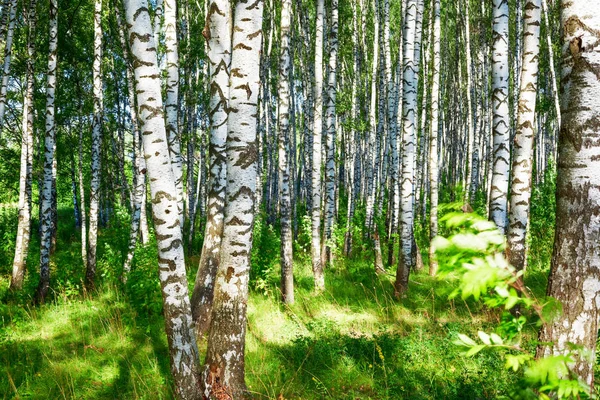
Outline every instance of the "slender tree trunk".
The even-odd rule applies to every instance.
[[[314,104],[312,167],[312,209],[311,213],[312,229],[311,251],[312,259],[312,266],[315,283],[315,291],[319,292],[324,290],[325,285],[321,255],[320,238],[321,232],[321,177],[322,143],[321,145],[322,133],[323,87],[323,42],[324,8],[324,0],[317,0],[316,40],[315,38]]]
[[[173,173],[171,166],[163,110],[160,81],[156,51],[149,12],[145,0],[125,0],[126,19],[129,27],[129,42],[134,62],[135,82],[138,118],[143,140],[144,156],[150,180],[153,216],[158,248],[159,277],[163,296],[163,311],[171,361],[171,371],[174,381],[176,395],[182,399],[194,399],[198,397],[198,351],[196,347],[187,284],[182,233],[178,221],[176,190]]]
[[[232,43],[232,24],[231,5],[229,0],[212,0],[207,17],[204,32],[208,45],[208,52],[211,95],[209,100],[210,130],[210,144],[209,148],[210,166],[207,218],[202,252],[192,297],[192,310],[198,339],[202,338],[209,331],[216,275],[220,264],[225,201],[225,194],[227,183],[227,161],[226,144],[228,132],[228,116],[231,108],[228,106],[230,89],[230,71]]]
[[[17,0],[11,0],[10,4],[8,29],[4,49],[4,62],[2,68],[2,80],[0,86],[0,126],[3,124],[6,104],[7,89],[12,55],[12,47],[16,18]]]
[[[12,276],[10,286],[11,290],[20,290],[23,284],[30,239],[32,196],[33,143],[34,131],[34,79],[35,36],[36,14],[36,0],[30,0],[27,18],[28,26],[26,88],[23,107],[23,124],[21,146],[21,159],[19,189],[19,204],[18,225]]]
[[[395,284],[395,293],[397,297],[402,296],[408,288],[409,275],[414,266],[413,231],[414,209],[414,190],[413,186],[414,178],[415,150],[415,124],[417,92],[415,69],[415,35],[417,7],[417,0],[407,0],[405,30],[403,64],[404,64],[403,105],[402,173],[401,196],[400,229],[400,252]]]
[[[282,4],[280,33],[281,32],[278,93],[279,109],[279,171],[281,179],[280,190],[280,213],[281,235],[281,291],[283,303],[294,304],[292,241],[291,210],[290,171],[288,159],[290,132],[290,69],[291,64],[290,49],[290,32],[292,7],[291,0],[283,0]]]
[[[338,0],[331,0],[331,11],[330,30],[328,39],[329,49],[329,55],[327,93],[326,126],[327,131],[326,146],[326,153],[325,184],[326,188],[325,203],[325,221],[323,247],[321,262],[323,267],[332,261],[331,246],[332,231],[333,227],[336,201],[335,190],[336,186],[335,181],[335,172],[336,116],[337,69],[338,39]]]
[[[471,46],[470,29],[470,15],[469,10],[470,0],[466,0],[464,8],[465,12],[465,32],[467,83],[467,129],[468,127],[467,159],[466,184],[464,188],[465,196],[465,204],[469,204],[471,202],[474,195],[474,178],[473,174],[474,170],[473,166],[475,161],[474,150],[475,133],[474,128],[475,120],[473,114],[473,103],[472,99],[473,93],[472,87],[473,83]]]
[[[40,303],[44,302],[49,288],[50,278],[50,253],[52,230],[52,173],[54,156],[56,127],[55,118],[55,101],[57,58],[58,26],[58,11],[57,0],[51,0],[49,6],[49,19],[50,23],[49,32],[49,49],[46,96],[46,106],[45,132],[44,149],[44,163],[43,186],[40,194],[41,224],[41,241],[40,245],[41,249],[40,262],[40,280],[36,296],[36,301]]]
[[[556,229],[551,269],[547,294],[561,302],[563,307],[561,316],[546,324],[540,332],[540,343],[553,342],[553,346],[541,346],[538,350],[538,356],[562,354],[569,351],[570,343],[583,347],[589,356],[575,356],[575,362],[570,365],[571,370],[593,388],[596,344],[598,329],[598,299],[600,295],[600,238],[600,173],[600,143],[598,139],[598,127],[600,123],[600,112],[597,106],[597,100],[600,95],[600,10],[584,0],[563,0],[561,4],[563,37],[561,110],[563,118],[558,149]]]
[[[89,289],[93,288],[95,283],[98,224],[99,201],[101,178],[101,156],[102,136],[103,102],[103,94],[101,69],[102,59],[102,0],[95,0],[94,23],[94,51],[93,74],[93,89],[94,111],[92,130],[92,152],[91,156],[92,160],[92,176],[90,188],[90,215],[88,239],[89,243],[87,256],[86,285]]]
[[[493,125],[493,167],[490,198],[490,218],[498,227],[502,233],[506,233],[507,217],[507,200],[508,196],[510,151],[509,147],[510,129],[509,102],[509,66],[508,59],[509,53],[508,44],[509,6],[505,0],[493,0],[493,36],[492,81]]]
[[[140,222],[143,193],[145,190],[145,163],[142,155],[143,149],[141,145],[141,139],[138,123],[138,119],[135,100],[134,77],[133,65],[129,48],[125,36],[125,27],[122,21],[120,7],[119,3],[115,1],[114,6],[118,32],[121,46],[126,62],[126,70],[129,106],[132,130],[133,160],[133,171],[134,175],[133,184],[133,190],[131,194],[133,207],[132,208],[128,249],[123,266],[122,281],[126,282],[130,271],[140,228]]]
[[[535,130],[535,116],[538,81],[539,51],[540,46],[541,0],[528,0],[524,7],[524,32],[523,55],[520,84],[519,109],[516,135],[514,141],[511,188],[509,223],[507,236],[508,242],[507,253],[509,262],[518,270],[524,270],[526,262],[526,236],[528,223],[532,184],[533,154],[533,149]]]
[[[552,84],[558,130],[560,130],[561,122],[561,115],[559,95],[558,87],[557,78],[555,70],[554,57],[554,48],[552,42],[552,30],[549,21],[548,14],[549,12],[547,4],[547,0],[542,0],[542,12],[544,17],[544,21],[546,28],[546,37],[548,49],[549,61],[548,59],[550,73],[550,77]]]
[[[212,321],[208,342],[206,362],[202,375],[203,389],[202,393],[206,398],[233,399],[242,399],[246,397],[244,366],[247,300],[255,200],[258,152],[256,147],[258,104],[258,96],[260,84],[260,55],[262,36],[262,23],[263,1],[259,0],[252,3],[240,1],[236,3],[232,46],[230,94],[227,148],[227,178],[225,219],[221,252],[221,265],[217,274],[213,306]]]
[[[164,27],[167,77],[166,78],[166,99],[165,103],[167,135],[169,144],[170,160],[174,175],[177,192],[178,214],[180,227],[183,231],[184,221],[184,203],[183,180],[183,164],[181,156],[181,151],[180,138],[178,126],[179,72],[179,60],[177,30],[177,5],[176,0],[164,0]]]
[[[433,42],[432,87],[431,94],[431,122],[429,135],[430,135],[429,167],[430,179],[430,239],[433,239],[438,233],[438,186],[439,182],[438,161],[439,104],[440,92],[440,42],[441,32],[440,28],[441,24],[440,19],[440,0],[433,0],[433,5],[434,21],[432,42]],[[432,276],[436,275],[438,267],[435,251],[435,247],[432,240],[429,251],[429,261],[430,259],[429,274]]]
[[[376,192],[376,185],[379,166],[379,156],[376,143],[378,139],[376,134],[377,116],[377,71],[379,59],[379,10],[378,0],[373,0],[374,18],[374,35],[372,71],[371,80],[371,91],[369,113],[369,137],[367,175],[366,221],[365,223],[367,232],[372,232],[374,227],[374,211]]]

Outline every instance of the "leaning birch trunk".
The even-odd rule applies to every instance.
[[[227,161],[226,146],[228,126],[229,103],[229,79],[231,59],[231,46],[232,24],[231,5],[229,0],[211,0],[203,34],[207,40],[211,96],[209,100],[210,132],[209,158],[210,168],[207,211],[204,240],[200,261],[192,296],[192,309],[197,337],[199,340],[209,332],[215,280],[220,261],[221,240],[223,232],[223,225],[227,171]]]
[[[585,0],[563,0],[561,4],[563,36],[562,71],[563,92],[561,96],[562,124],[558,149],[556,232],[551,269],[547,294],[561,302],[563,307],[561,316],[544,326],[540,333],[540,343],[553,342],[552,346],[538,347],[538,356],[563,354],[570,351],[571,343],[582,347],[588,355],[573,355],[575,360],[569,368],[593,389],[596,344],[597,340],[599,308],[597,300],[600,294],[600,223],[598,216],[600,212],[600,143],[598,139],[598,128],[600,124],[600,111],[596,102],[600,95],[600,9],[593,7]]]
[[[518,114],[513,154],[510,204],[509,223],[507,236],[508,244],[507,250],[508,260],[517,270],[523,270],[526,265],[526,237],[529,215],[532,184],[533,152],[535,129],[535,116],[538,79],[539,54],[540,44],[541,0],[529,0],[525,3],[523,13],[524,33]]]
[[[102,130],[103,94],[101,70],[102,58],[102,0],[95,0],[94,21],[94,50],[93,73],[93,104],[94,111],[92,129],[92,151],[91,156],[92,160],[91,169],[92,176],[90,188],[90,211],[88,241],[87,265],[86,274],[86,285],[89,289],[93,288],[96,274],[98,221],[99,203],[99,194],[101,179],[101,160]]]
[[[4,63],[2,67],[2,80],[0,86],[0,127],[2,126],[6,107],[6,100],[8,83],[12,53],[12,47],[16,17],[17,0],[12,0],[10,4],[9,17],[9,22],[6,40],[4,48]]]
[[[26,87],[23,107],[22,130],[19,191],[19,204],[18,225],[12,276],[10,286],[11,290],[20,290],[23,284],[30,239],[32,196],[33,143],[34,129],[34,72],[35,38],[36,4],[35,0],[30,0],[27,21],[28,25]]]
[[[180,138],[178,126],[178,119],[179,65],[178,45],[177,32],[177,5],[176,0],[164,0],[164,26],[165,42],[166,64],[166,99],[165,104],[167,136],[169,144],[170,160],[175,181],[180,229],[183,230],[184,222],[184,203],[183,180],[183,163],[181,155],[181,151]]]
[[[209,334],[206,361],[202,375],[202,395],[211,399],[242,399],[246,397],[244,362],[249,275],[255,200],[258,157],[257,136],[258,95],[260,84],[260,55],[262,36],[262,18],[263,0],[242,1],[236,3],[232,47],[228,133],[227,144],[227,178],[225,219],[221,253],[221,262],[215,285],[211,330]]]
[[[415,158],[415,124],[417,93],[415,69],[415,36],[417,5],[417,0],[407,0],[405,30],[403,62],[404,66],[403,103],[402,173],[400,189],[401,198],[400,213],[400,251],[395,284],[395,293],[397,297],[402,296],[408,288],[409,275],[414,265],[413,237],[414,201],[414,190],[413,186]]]
[[[149,12],[145,0],[125,0],[126,19],[129,27],[129,43],[134,63],[135,82],[138,118],[143,140],[144,156],[150,180],[152,207],[158,250],[159,276],[163,298],[163,310],[171,363],[171,370],[177,397],[183,399],[194,399],[198,397],[198,378],[197,374],[198,352],[195,341],[187,284],[182,233],[180,228],[177,207],[176,189],[170,161],[161,94],[161,88],[156,51]]]
[[[438,181],[439,177],[438,172],[438,143],[439,121],[440,74],[440,38],[441,34],[440,25],[440,0],[433,0],[433,8],[434,18],[433,35],[432,39],[433,43],[432,88],[431,91],[431,122],[429,135],[430,135],[429,169],[430,177],[430,238],[429,261],[430,259],[429,274],[432,276],[436,275],[438,266],[433,238],[437,236],[438,230]]]
[[[338,38],[338,0],[331,0],[330,8],[331,6],[330,33],[328,37],[329,51],[328,79],[327,88],[326,129],[327,129],[326,148],[325,185],[325,220],[323,244],[323,249],[321,259],[321,263],[323,267],[332,261],[331,246],[332,231],[333,227],[336,201],[335,192],[335,171],[336,113],[337,70]]]
[[[129,48],[125,36],[124,27],[121,16],[120,4],[116,1],[114,4],[119,39],[124,57],[126,61],[126,69],[129,109],[132,129],[133,155],[133,163],[134,181],[133,190],[131,194],[133,207],[132,212],[128,248],[124,263],[121,279],[124,283],[126,282],[130,271],[139,233],[141,212],[143,193],[145,189],[145,174],[144,161],[142,156],[141,137],[138,124],[138,120],[135,101],[134,76],[133,65]]]
[[[290,68],[291,64],[290,49],[290,32],[292,5],[290,0],[283,0],[281,14],[281,33],[278,96],[279,106],[279,173],[281,178],[280,191],[281,256],[281,291],[283,303],[294,304],[293,267],[293,256],[291,214],[290,169],[288,160],[290,131]]]
[[[36,296],[36,300],[39,304],[44,302],[49,288],[50,270],[50,258],[52,227],[52,185],[56,127],[55,122],[55,103],[57,56],[58,28],[58,9],[57,0],[51,0],[49,6],[49,13],[50,27],[49,34],[49,50],[46,97],[46,111],[44,143],[44,163],[43,184],[40,196],[41,225],[40,280]]]
[[[315,283],[315,292],[323,291],[325,287],[323,268],[321,261],[320,233],[321,219],[321,177],[322,143],[321,145],[322,135],[323,83],[323,42],[324,8],[324,0],[317,0],[317,11],[315,49],[314,94],[314,106],[312,162],[312,208],[311,212],[312,232],[311,248],[312,266]]]
[[[493,22],[492,77],[493,129],[493,167],[490,198],[490,218],[498,227],[503,234],[506,232],[510,158],[509,142],[510,132],[509,99],[508,95],[509,89],[509,66],[508,61],[509,51],[508,47],[509,33],[509,9],[508,2],[501,0],[493,0]]]

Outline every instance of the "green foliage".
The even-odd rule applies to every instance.
[[[271,292],[271,285],[268,278],[275,268],[276,265],[279,265],[281,241],[279,235],[279,229],[267,223],[263,212],[255,217],[253,235],[253,244],[251,256],[250,283],[252,287],[265,293]]]
[[[528,267],[538,270],[545,271],[549,271],[553,248],[556,205],[556,173],[550,164],[547,170],[543,181],[533,189],[531,204],[529,238],[529,250]]]
[[[464,300],[472,296],[475,300],[481,299],[489,308],[499,308],[504,310],[501,322],[495,332],[487,333],[481,330],[477,332],[479,341],[460,333],[454,343],[464,349],[465,357],[473,356],[487,349],[499,350],[505,357],[505,368],[517,372],[524,368],[524,372],[519,381],[511,389],[510,394],[511,398],[529,398],[539,392],[540,398],[578,398],[589,395],[590,389],[569,367],[576,357],[582,354],[581,349],[572,348],[566,355],[549,355],[536,359],[528,349],[522,347],[523,329],[530,320],[540,323],[555,316],[561,307],[555,300],[549,299],[544,304],[531,296],[522,281],[522,273],[514,270],[503,257],[504,237],[492,223],[475,214],[465,214],[457,212],[450,212],[440,219],[453,234],[447,238],[437,237],[434,242],[442,276],[454,275],[458,277],[458,287],[451,293],[450,298],[460,295]],[[461,204],[452,204],[444,207],[458,209]]]

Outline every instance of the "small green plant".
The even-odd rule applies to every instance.
[[[477,335],[478,341],[460,333],[454,343],[464,348],[464,356],[473,356],[485,349],[500,351],[503,355],[506,369],[516,372],[523,371],[521,379],[512,389],[511,398],[575,398],[588,397],[591,389],[571,371],[569,366],[577,357],[584,356],[583,349],[573,346],[565,355],[552,355],[536,358],[529,349],[522,347],[523,328],[528,322],[532,321],[540,325],[556,316],[560,311],[560,304],[551,298],[542,303],[530,294],[523,283],[522,271],[516,271],[503,256],[505,244],[504,237],[493,223],[475,214],[466,214],[458,211],[461,205],[456,203],[443,207],[452,210],[439,219],[451,233],[448,238],[438,237],[433,241],[439,262],[441,276],[455,275],[459,284],[449,297],[453,298],[459,295],[464,299],[472,297],[476,300],[482,300],[485,305],[490,308],[503,310],[503,316],[495,332],[488,333],[480,330]],[[540,342],[541,346],[549,346]]]

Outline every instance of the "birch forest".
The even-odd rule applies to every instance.
[[[0,394],[3,399],[565,399],[597,398],[600,393],[600,361],[596,352],[600,315],[600,2],[589,0],[0,0]]]

